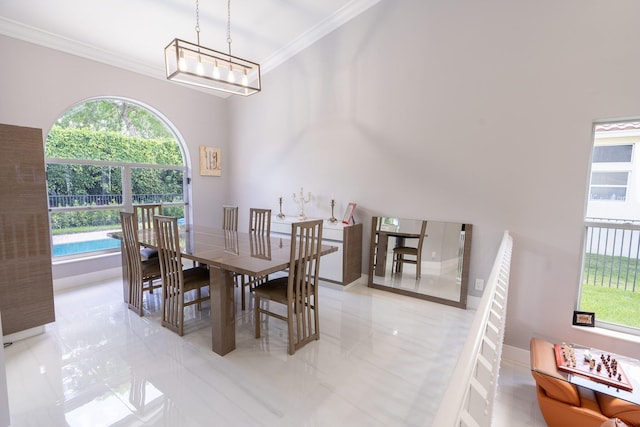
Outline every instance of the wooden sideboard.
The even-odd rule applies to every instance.
[[[338,247],[338,251],[322,257],[320,264],[320,279],[342,285],[348,285],[361,277],[362,271],[362,224],[351,224],[333,223],[324,219],[323,228],[323,243]],[[271,235],[275,237],[289,237],[291,233],[291,224],[300,220],[296,217],[287,217],[280,219],[276,216],[272,218]]]
[[[29,128],[0,124],[0,309],[2,313],[2,328],[3,336],[45,325],[55,320],[52,277],[51,250],[44,155],[44,143],[41,129]]]

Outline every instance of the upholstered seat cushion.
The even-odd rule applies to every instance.
[[[618,418],[626,423],[626,424],[634,426],[640,426],[640,406],[630,402],[611,396],[600,393],[598,393],[597,397],[602,413],[608,417],[613,418]]]
[[[156,249],[148,248],[143,248],[139,250],[141,255],[142,260],[148,260],[154,258],[158,258],[158,252]]]

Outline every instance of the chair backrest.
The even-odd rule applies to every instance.
[[[577,387],[566,380],[558,371],[553,344],[542,339],[533,337],[530,341],[530,349],[531,373],[538,387],[541,387],[550,398],[566,403],[570,405],[579,406],[581,401]]]
[[[120,212],[120,216],[122,231],[122,245],[124,252],[124,257],[126,261],[127,277],[129,285],[129,304],[137,307],[141,307],[142,301],[137,301],[143,292],[138,292],[137,287],[142,287],[143,283],[142,270],[142,263],[139,250],[138,233],[137,223],[134,213],[124,212]]]
[[[426,237],[427,222],[428,221],[424,220],[422,221],[420,237],[418,238],[417,253],[421,255],[424,238]]]
[[[222,226],[223,230],[237,231],[238,219],[238,206],[233,206],[223,205],[223,224]]]
[[[146,204],[144,205],[134,205],[134,212],[137,223],[137,228],[141,228],[144,230],[153,230],[153,216],[162,214],[162,204]]]
[[[172,292],[182,292],[183,284],[183,272],[178,229],[177,218],[168,216],[156,215],[153,220],[156,239],[156,243],[158,247],[158,254],[163,284],[163,291],[168,288]]]
[[[294,312],[288,312],[290,332],[290,339],[296,337],[293,345],[297,348],[317,336],[318,330],[317,317],[313,311],[317,309],[318,281],[322,240],[322,232],[323,220],[315,220],[311,221],[292,223],[291,246],[287,296],[289,309],[295,307]],[[291,329],[292,325],[294,331],[292,336]]]
[[[271,214],[271,209],[250,208],[249,232],[259,234],[270,234]]]

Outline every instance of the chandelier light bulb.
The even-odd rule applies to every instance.
[[[235,81],[235,77],[232,66],[230,66],[230,67],[227,78],[229,83],[234,83]]]
[[[204,68],[202,63],[201,58],[198,58],[197,68],[196,69],[196,73],[201,76],[204,75]]]
[[[220,71],[217,60],[216,62],[215,60],[213,71],[213,73],[212,75],[214,79],[220,79]]]
[[[184,51],[181,49],[180,48],[179,54],[178,69],[182,71],[186,70],[186,61],[184,55]]]
[[[246,68],[244,68],[241,83],[244,86],[248,86],[248,81],[247,72]]]

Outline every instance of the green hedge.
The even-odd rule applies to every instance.
[[[47,137],[45,155],[49,158],[82,159],[139,163],[183,166],[182,155],[174,138],[166,138],[148,139],[123,135],[119,133],[108,131],[95,131],[85,128],[63,128],[54,124]]]

